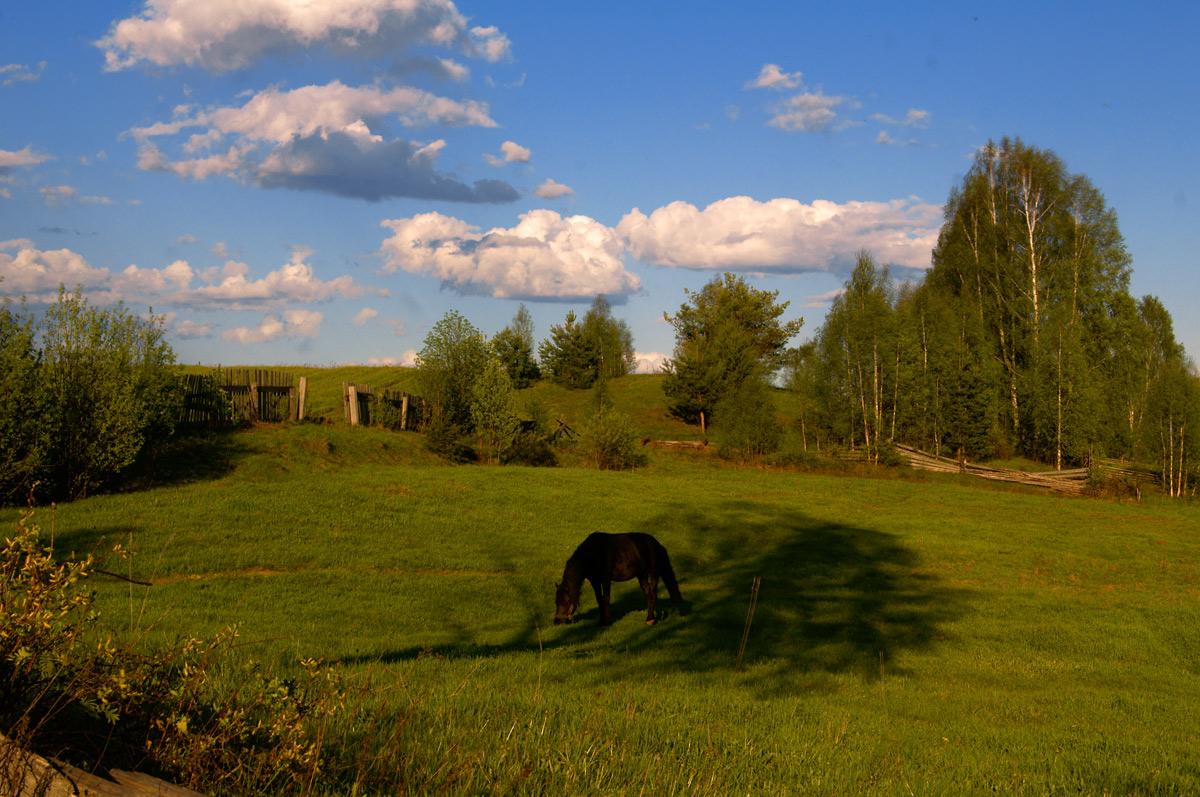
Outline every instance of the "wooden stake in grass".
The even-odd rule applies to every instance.
[[[744,654],[747,643],[761,582],[761,578],[756,576],[753,581],[751,592],[751,598],[743,633],[735,666],[735,672],[739,670]]]

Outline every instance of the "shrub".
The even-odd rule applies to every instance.
[[[605,470],[622,470],[644,465],[648,459],[641,449],[640,436],[628,416],[613,410],[593,415],[584,425],[580,432],[578,442],[579,450],[590,466]]]
[[[144,320],[130,313],[121,305],[103,311],[89,305],[77,290],[73,296],[60,289],[58,302],[47,309],[42,326],[42,358],[38,382],[44,408],[42,428],[46,436],[46,455],[40,464],[40,477],[52,495],[77,499],[109,481],[132,462],[145,447],[152,449],[172,435],[182,403],[182,382],[174,365],[176,357],[164,337],[160,319]]]

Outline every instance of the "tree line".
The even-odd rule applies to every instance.
[[[1055,153],[1008,139],[982,147],[961,184],[951,190],[931,268],[921,281],[899,284],[866,252],[860,252],[855,267],[814,338],[793,351],[786,378],[799,403],[807,436],[875,450],[897,440],[937,452],[963,453],[976,458],[1022,455],[1060,468],[1085,464],[1097,456],[1130,458],[1158,464],[1173,495],[1182,491],[1200,445],[1200,393],[1194,365],[1174,336],[1171,317],[1158,299],[1130,295],[1131,262],[1114,213],[1087,177],[1070,173]]]

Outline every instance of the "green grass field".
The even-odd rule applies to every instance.
[[[135,554],[121,570],[153,587],[97,581],[105,624],[163,640],[213,633],[238,623],[246,656],[283,673],[305,657],[320,657],[364,689],[398,747],[396,792],[574,794],[1200,794],[1200,510],[1185,502],[1080,500],[920,474],[875,478],[729,467],[708,456],[655,452],[648,467],[631,472],[443,465],[425,452],[418,435],[304,423],[195,437],[147,489],[41,509],[36,519],[65,553],[123,541]],[[674,607],[653,627],[644,626],[644,601],[635,583],[614,585],[614,626],[600,629],[589,589],[576,625],[552,626],[554,585],[576,543],[594,531],[651,531],[669,548],[686,603]],[[738,660],[755,578],[762,583],[739,669]]]

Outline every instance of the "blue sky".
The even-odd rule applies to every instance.
[[[787,318],[805,317],[801,340],[813,335],[860,248],[868,249],[898,277],[920,277],[941,224],[941,207],[982,144],[1009,135],[1058,153],[1072,172],[1087,174],[1116,211],[1133,261],[1132,293],[1161,297],[1189,354],[1199,353],[1200,163],[1196,157],[1200,14],[1195,4],[1039,3],[838,4],[764,3],[488,3],[441,0],[92,0],[86,3],[9,3],[0,8],[0,290],[37,303],[80,283],[91,301],[166,314],[169,339],[183,363],[312,365],[409,363],[433,324],[454,308],[490,336],[510,322],[522,301],[532,311],[538,338],[603,292],[630,326],[645,369],[653,369],[674,347],[664,315],[726,269],[791,301]]]

